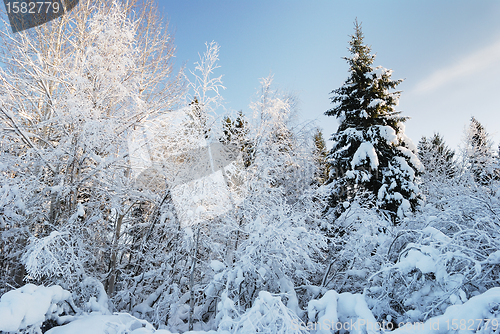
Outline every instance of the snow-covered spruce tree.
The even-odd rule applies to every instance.
[[[458,165],[454,158],[456,153],[446,145],[442,136],[436,132],[431,138],[422,137],[418,144],[418,156],[424,167],[424,173],[422,174],[420,188],[425,196],[427,203],[433,203],[439,206],[443,199],[445,199],[456,189],[455,184],[460,176]]]
[[[230,145],[232,144],[237,145],[240,149],[243,156],[243,163],[244,167],[248,168],[252,163],[254,159],[254,146],[249,137],[250,128],[249,123],[242,111],[239,111],[236,116],[232,117],[228,115],[223,118],[222,123],[222,127],[223,135],[220,140],[220,141],[226,145]]]
[[[321,129],[317,128],[313,138],[314,142],[314,149],[313,153],[315,162],[317,169],[315,173],[315,181],[313,181],[319,185],[323,184],[328,180],[329,170],[329,166],[326,160],[328,152],[327,153],[326,143],[324,139],[323,133]]]
[[[395,221],[416,208],[419,202],[419,190],[415,179],[421,171],[421,165],[415,153],[416,149],[409,138],[405,136],[403,123],[408,118],[400,116],[400,112],[395,110],[401,92],[391,92],[402,80],[391,80],[392,71],[380,67],[372,68],[375,56],[370,54],[371,48],[364,44],[361,26],[356,22],[349,49],[351,56],[345,58],[350,68],[350,75],[343,86],[333,91],[331,100],[335,107],[327,111],[325,115],[337,117],[340,123],[338,130],[332,137],[333,146],[328,156],[328,160],[331,167],[329,181],[331,190],[330,207],[341,211],[359,194],[366,191],[375,195],[377,207],[390,213]]]
[[[477,184],[482,185],[487,185],[495,178],[493,146],[491,139],[484,126],[474,117],[472,117],[470,124],[466,132],[465,145],[465,155],[466,161],[465,161],[467,168],[472,174]]]
[[[421,139],[418,144],[418,156],[423,165],[425,170],[424,175],[431,175],[434,177],[439,176],[443,176],[447,178],[452,178],[456,172],[456,167],[454,160],[455,152],[446,145],[443,138],[439,133],[435,133],[432,137],[428,138],[424,136]]]

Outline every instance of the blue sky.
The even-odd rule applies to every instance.
[[[430,136],[436,131],[440,132],[451,147],[457,148],[463,136],[463,130],[473,115],[483,123],[497,145],[500,141],[500,107],[498,102],[500,79],[500,1],[407,1],[247,0],[157,0],[170,24],[170,29],[174,34],[177,48],[176,63],[191,68],[205,48],[205,42],[215,41],[221,45],[219,71],[227,88],[222,94],[228,109],[250,111],[248,106],[259,87],[259,79],[274,73],[274,82],[279,89],[295,93],[300,101],[300,116],[303,121],[315,120],[328,138],[338,125],[333,117],[324,116],[324,112],[330,108],[330,91],[341,86],[347,77],[348,65],[341,57],[348,55],[347,47],[355,18],[362,23],[365,41],[377,55],[375,63],[394,70],[393,79],[406,79],[399,87],[403,91],[399,107],[404,115],[413,118],[406,123],[406,133],[416,144],[422,135]]]

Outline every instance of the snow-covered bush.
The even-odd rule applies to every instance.
[[[95,334],[120,334],[124,333],[137,334],[172,334],[166,330],[157,330],[149,323],[147,321],[136,318],[126,313],[116,313],[112,315],[93,314],[81,317],[73,321],[66,325],[53,328],[46,332],[48,334],[86,334],[90,333]]]
[[[236,260],[232,266],[215,275],[213,281],[206,291],[207,295],[214,295],[215,291],[220,291],[232,300],[239,313],[252,306],[260,291],[268,291],[272,293],[281,293],[288,308],[294,311],[297,315],[301,316],[300,302],[295,290],[296,286],[311,284],[313,278],[312,273],[317,273],[321,267],[316,258],[323,242],[318,232],[301,222],[286,217],[293,212],[277,212],[275,218],[264,213],[254,221],[247,224],[241,231],[241,238],[234,256]]]
[[[50,235],[39,239],[34,237],[30,238],[30,242],[22,258],[27,273],[30,279],[37,281],[60,279],[66,287],[70,286],[73,287],[78,285],[85,276],[84,264],[80,256],[85,249],[84,245],[78,243],[79,238],[75,238],[67,232],[63,233],[54,230]]]
[[[304,327],[310,331],[310,333],[327,334],[339,331],[343,331],[349,333],[372,333],[379,332],[381,328],[386,328],[385,323],[378,323],[369,308],[362,294],[353,294],[346,292],[340,294],[333,290],[328,290],[319,300],[311,300],[308,305],[308,322],[299,325]]]
[[[370,289],[371,295],[376,297],[377,309],[373,311],[378,316],[390,315],[400,321],[424,321],[445,311],[448,306],[463,303],[472,297],[498,285],[500,266],[498,255],[499,243],[498,217],[495,208],[496,198],[481,198],[466,193],[460,197],[448,200],[449,207],[442,210],[429,205],[400,231],[390,246],[388,261],[380,272],[369,278],[373,286]]]
[[[326,228],[329,243],[328,266],[323,276],[322,286],[341,292],[361,293],[371,284],[366,280],[387,262],[387,252],[396,229],[391,223],[389,218],[367,205],[367,201],[374,201],[373,197],[368,194],[364,197],[360,194],[357,200],[346,204],[345,211],[331,225]]]
[[[425,323],[421,322],[411,323],[401,323],[401,326],[392,333],[397,334],[450,334],[454,333],[467,334],[477,333],[486,334],[491,334],[498,333],[500,329],[500,287],[490,289],[479,295],[474,296],[462,304],[449,306],[443,314],[429,319]]]
[[[94,278],[88,277],[83,279],[78,288],[74,290],[72,295],[76,305],[84,312],[90,313],[95,312],[106,315],[110,314],[109,307],[109,300],[105,290],[103,284]]]
[[[5,333],[41,333],[41,328],[44,322],[49,321],[59,322],[60,325],[64,319],[59,316],[75,311],[74,304],[71,297],[71,293],[58,286],[45,287],[28,284],[21,288],[7,292],[0,297],[0,332]]]
[[[23,281],[24,269],[20,260],[23,249],[27,241],[28,237],[25,224],[24,216],[27,212],[23,194],[26,190],[30,188],[30,182],[15,184],[15,180],[11,179],[9,174],[13,172],[8,170],[7,166],[0,162],[0,294],[10,290],[5,288],[11,286],[15,286]],[[2,152],[2,158],[4,157]]]
[[[266,333],[286,334],[290,333],[308,333],[303,326],[298,325],[302,322],[294,312],[284,305],[279,295],[274,297],[270,292],[260,291],[251,308],[247,309],[244,313],[237,317],[233,317],[236,312],[231,300],[223,294],[220,304],[220,311],[222,315],[218,328],[218,332],[241,334]]]
[[[171,333],[167,331],[157,330],[147,321],[138,319],[126,313],[116,313],[111,315],[107,308],[107,297],[102,284],[93,279],[86,279],[82,284],[82,290],[96,290],[99,298],[91,297],[85,305],[86,311],[78,308],[74,302],[71,293],[57,285],[49,287],[39,286],[28,284],[18,289],[7,292],[0,299],[0,333],[34,333],[39,334],[43,332],[52,334],[85,333],[99,334],[122,333]]]
[[[238,201],[235,210],[227,214],[217,230],[224,239],[218,239],[223,251],[216,259],[221,266],[211,266],[215,273],[205,290],[208,304],[215,305],[214,310],[216,325],[225,322],[238,323],[241,315],[253,307],[261,291],[280,295],[283,304],[297,316],[301,316],[308,299],[295,291],[297,287],[316,284],[317,275],[322,269],[322,257],[326,244],[324,238],[319,230],[321,223],[321,202],[315,199],[315,192],[311,186],[313,174],[307,172],[313,170],[314,162],[306,143],[301,145],[300,137],[295,134],[290,125],[291,101],[270,88],[271,79],[263,80],[263,93],[258,102],[254,104],[255,115],[249,135],[253,144],[254,159],[247,169],[242,189],[242,200]]]

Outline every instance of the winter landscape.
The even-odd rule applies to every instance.
[[[452,149],[441,134],[409,139],[404,128],[409,116],[398,109],[401,80],[393,78],[392,71],[379,65],[360,21],[353,19],[352,35],[345,38],[345,83],[330,90],[331,107],[323,117],[338,120],[338,130],[323,130],[313,123],[296,121],[298,97],[275,86],[272,75],[261,79],[259,91],[247,111],[221,111],[225,86],[219,71],[220,45],[208,40],[194,67],[174,67],[175,44],[154,2],[81,0],[72,11],[47,24],[14,34],[7,25],[1,30],[0,113],[0,333],[96,334],[141,333],[458,333],[500,334],[500,151],[487,131],[495,125],[470,118],[460,149]]]

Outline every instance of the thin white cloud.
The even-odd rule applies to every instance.
[[[415,93],[426,93],[430,91],[438,89],[450,83],[455,81],[485,70],[494,65],[499,66],[500,64],[500,40],[488,46],[475,52],[459,61],[451,65],[438,70],[433,73],[417,84],[414,90]]]

